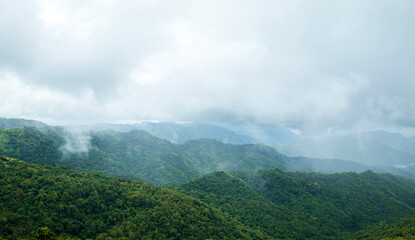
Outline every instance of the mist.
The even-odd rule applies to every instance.
[[[85,156],[88,157],[88,153],[91,147],[91,138],[90,133],[85,131],[66,130],[61,133],[64,140],[63,146],[62,144],[59,149],[62,153],[63,159],[71,155]]]

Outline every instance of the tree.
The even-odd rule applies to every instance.
[[[40,227],[42,228],[38,228],[36,231],[35,239],[44,240],[55,240],[57,239],[55,233],[51,231],[48,227]]]

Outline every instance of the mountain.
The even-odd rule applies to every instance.
[[[373,166],[377,166],[398,167],[403,169],[415,163],[415,141],[411,139],[398,134],[394,134],[382,131],[374,131],[376,132],[357,133],[339,136],[315,139],[310,139],[291,144],[275,146],[277,150],[290,156],[300,156],[316,158],[343,159]]]
[[[330,239],[330,236],[339,235],[334,233],[334,229],[322,229],[321,226],[303,216],[294,210],[292,210],[282,204],[276,204],[263,195],[245,181],[221,170],[204,176],[177,187],[177,189],[187,194],[198,198],[202,201],[218,208],[232,216],[249,227],[260,230],[273,237],[284,239]]]
[[[21,128],[0,129],[0,154],[21,159],[28,162],[52,165],[65,165],[80,170],[92,172],[99,172],[105,175],[127,179],[139,179],[155,185],[178,184],[186,182],[192,179],[217,170],[231,171],[238,170],[273,169],[277,168],[286,171],[316,171],[328,173],[346,171],[361,172],[371,168],[365,165],[342,160],[335,160],[313,159],[301,157],[288,157],[279,153],[272,148],[264,145],[251,144],[239,145],[225,144],[217,140],[207,139],[192,140],[182,144],[174,144],[166,140],[155,137],[144,131],[118,132],[112,130],[95,132],[70,132],[60,127],[46,127],[42,128],[28,127]],[[382,169],[373,167],[374,171],[381,172],[389,171],[415,180],[414,175],[399,169]]]
[[[0,128],[8,128],[27,127],[45,127],[49,125],[43,123],[39,121],[31,120],[16,118],[1,118],[0,116]]]
[[[200,173],[204,174],[218,170],[230,171],[237,170],[273,169],[277,168],[285,170],[288,168],[289,162],[290,159],[274,150],[270,147],[263,145],[254,144],[238,145],[223,144],[223,143],[215,140],[207,139],[200,139],[198,140],[192,140],[178,146],[179,150],[184,158],[189,158],[193,159],[194,165],[198,168]]]
[[[284,239],[348,239],[350,235],[371,225],[388,219],[392,217],[403,217],[415,213],[415,182],[388,174],[379,174],[369,171],[360,174],[352,173],[330,174],[304,173],[287,173],[276,170],[259,170],[257,171],[215,172],[196,179],[177,187],[181,192],[197,197],[202,201],[221,210],[250,227],[260,230],[273,237]]]
[[[217,126],[208,124],[196,123],[186,123],[164,122],[155,123],[151,122],[141,122],[143,123],[129,124],[109,124],[105,123],[79,126],[68,126],[69,129],[73,129],[85,131],[96,131],[113,130],[123,132],[128,132],[134,130],[142,130],[147,132],[154,136],[165,139],[173,143],[183,143],[189,140],[204,138],[213,139],[226,143],[239,144],[247,144],[259,142],[251,137],[245,135],[241,135],[227,129]]]
[[[70,238],[117,239],[267,239],[266,235],[251,229],[199,200],[168,189],[155,187],[136,181],[130,181],[107,177],[97,174],[90,174],[74,171],[63,166],[55,167],[32,164],[6,157],[0,156],[0,238],[12,239],[33,238],[36,230],[46,232],[50,229],[53,233],[66,239]]]
[[[249,136],[257,140],[255,143],[274,144],[289,144],[294,143],[302,139],[296,134],[288,128],[281,128],[271,127],[252,125],[248,125],[244,124],[240,125],[224,124],[223,127],[227,129],[231,130],[239,134]]]
[[[324,173],[354,172],[360,173],[369,170],[379,173],[389,173],[407,178],[415,181],[415,167],[400,168],[384,166],[373,166],[367,165],[352,161],[339,159],[322,159],[318,158],[298,157],[286,157],[292,161],[290,161],[286,170],[289,171],[317,172]]]
[[[62,137],[63,129],[49,127],[45,128],[27,127],[20,128],[0,129],[0,154],[21,159],[21,160],[33,163],[53,165],[59,163],[62,156],[60,149],[60,146],[64,145],[65,139]]]
[[[287,168],[287,159],[272,148],[260,145],[235,145],[225,144],[216,140],[202,139],[190,141],[180,145],[174,144],[166,140],[155,137],[143,131],[120,132],[112,131],[73,133],[57,127],[40,128],[24,127],[25,128],[0,129],[0,153],[12,157],[19,158],[25,161],[34,163],[64,165],[72,167],[76,169],[102,173],[111,176],[133,179],[139,179],[157,185],[183,183],[206,173],[218,170],[243,170]]]

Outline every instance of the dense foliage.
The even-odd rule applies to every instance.
[[[248,136],[240,135],[233,132],[224,128],[207,124],[193,123],[182,123],[162,122],[158,123],[144,122],[135,126],[139,129],[148,132],[153,135],[170,141],[176,143],[183,143],[190,140],[203,138],[214,139],[225,143],[242,144],[250,144],[256,142],[256,140]]]
[[[378,174],[368,171],[361,174],[352,173],[334,174],[329,175],[310,173],[285,173],[278,170],[238,172],[216,172],[191,181],[178,187],[178,189],[228,213],[246,225],[260,230],[274,237],[293,239],[334,239],[345,238],[354,232],[365,228],[375,223],[394,217],[402,217],[415,212],[415,185],[412,181],[386,174]]]
[[[47,125],[41,122],[33,120],[22,119],[18,118],[4,118],[0,117],[0,128],[9,128],[28,127],[46,127]]]
[[[376,240],[387,239],[402,240],[407,239],[411,240],[415,239],[415,215],[406,217],[387,221],[383,221],[372,226],[367,229],[358,232],[354,234],[353,238],[358,239]]]
[[[90,174],[74,171],[62,166],[58,167],[36,165],[5,157],[0,157],[0,237],[11,239],[26,238],[46,236],[53,236],[48,230],[59,236],[68,237],[107,239],[121,239],[125,237],[129,239],[233,239],[237,238],[246,239],[261,239],[266,238],[260,232],[251,230],[197,199],[183,195],[172,190],[155,187],[139,182],[106,177],[96,174]]]
[[[269,147],[258,145],[229,145],[215,140],[203,139],[189,141],[181,145],[177,145],[162,139],[153,136],[143,131],[120,132],[112,131],[91,132],[78,134],[66,131],[62,128],[52,127],[41,128],[26,127],[10,129],[0,129],[0,154],[21,159],[28,162],[53,165],[53,164],[70,166],[76,169],[94,172],[98,171],[106,175],[131,179],[139,179],[157,185],[183,183],[201,175],[217,170],[243,170],[287,168],[289,159]]]
[[[225,143],[240,144],[250,144],[258,142],[253,138],[245,135],[241,135],[227,129],[217,126],[208,124],[194,123],[159,122],[140,122],[142,123],[128,124],[116,124],[102,123],[72,127],[78,130],[87,131],[101,131],[112,130],[120,132],[129,132],[135,130],[142,130],[147,132],[154,136],[165,139],[171,142],[180,144],[190,140],[203,138],[214,139]]]
[[[62,154],[59,148],[64,143],[64,139],[61,137],[62,129],[56,128],[46,128],[25,127],[21,128],[0,129],[0,154],[17,158],[23,161],[34,163],[46,164],[50,165],[59,163],[62,156]]]

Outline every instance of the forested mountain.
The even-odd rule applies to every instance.
[[[165,139],[173,143],[183,143],[190,140],[203,138],[214,139],[225,143],[240,144],[258,143],[259,141],[250,136],[238,134],[225,128],[209,124],[195,123],[156,122],[141,122],[143,123],[127,124],[108,124],[104,123],[78,126],[68,126],[69,129],[75,129],[85,131],[98,131],[113,130],[121,132],[127,132],[135,130],[142,130],[147,132],[154,136]]]
[[[59,127],[46,127],[42,128],[28,127],[21,128],[0,129],[0,154],[16,158],[33,163],[64,165],[80,170],[92,172],[100,172],[106,175],[130,179],[140,179],[149,183],[158,185],[183,183],[201,175],[217,170],[223,170],[227,171],[240,170],[273,169],[277,168],[286,171],[319,171],[324,172],[355,171],[362,172],[370,167],[348,161],[288,157],[279,153],[272,148],[262,145],[235,145],[225,144],[216,140],[208,139],[191,140],[183,144],[174,144],[166,140],[155,137],[143,131],[117,132],[112,130],[95,132],[71,132]],[[395,172],[409,178],[415,179],[410,173]]]
[[[226,144],[214,139],[198,139],[179,144],[155,137],[144,131],[117,132],[113,130],[84,132],[68,131],[61,127],[42,126],[0,129],[0,155],[8,156],[0,158],[0,222],[1,238],[34,237],[36,229],[46,226],[58,236],[101,239],[126,237],[130,239],[202,239],[206,238],[227,239],[265,239],[269,237],[283,239],[369,239],[374,233],[388,237],[410,236],[409,226],[412,220],[408,215],[415,214],[415,185],[413,181],[387,174],[378,174],[366,170],[368,166],[345,160],[313,159],[302,157],[288,157],[265,145],[250,144],[240,145]],[[333,174],[304,173],[295,171],[310,171],[335,172],[341,170],[364,172]],[[155,185],[176,184],[169,190],[151,186],[135,180],[136,178]],[[75,169],[94,173],[82,173],[71,170],[67,166]],[[49,166],[34,165],[30,163],[45,164]],[[187,195],[178,194],[174,188]],[[23,162],[8,157],[19,158]],[[395,218],[402,220],[389,220]]]
[[[269,147],[258,145],[228,145],[215,140],[204,139],[191,141],[181,145],[175,145],[166,140],[154,137],[143,131],[119,132],[111,131],[91,132],[86,136],[82,134],[78,135],[67,132],[60,128],[15,128],[13,129],[0,129],[0,153],[9,156],[19,158],[25,161],[36,163],[66,165],[81,170],[85,170],[94,172],[98,171],[110,176],[141,179],[147,182],[158,185],[183,183],[206,173],[217,170],[243,170],[287,168],[287,158]],[[88,141],[84,142],[87,137]]]
[[[39,121],[31,120],[16,118],[4,118],[0,117],[0,128],[8,128],[27,127],[45,127],[48,125]]]
[[[360,174],[352,173],[333,174],[329,175],[312,173],[285,173],[278,170],[236,171],[228,173],[221,171],[209,174],[176,187],[186,196],[172,190],[151,186],[141,182],[107,177],[102,175],[77,172],[66,167],[41,166],[1,156],[0,162],[0,237],[11,239],[32,238],[41,227],[47,227],[58,236],[65,238],[124,239],[265,239],[273,238],[286,239],[382,239],[388,237],[392,239],[410,239],[414,236],[413,225],[415,210],[415,182],[387,174],[378,174],[368,171]]]
[[[366,132],[328,138],[301,140],[288,130],[256,127],[248,128],[239,127],[230,125],[228,127],[242,133],[249,134],[265,142],[270,141],[291,142],[290,144],[280,145],[273,145],[277,150],[296,158],[291,158],[285,170],[294,171],[315,171],[327,173],[347,171],[354,171],[361,172],[369,169],[379,172],[388,172],[409,178],[415,179],[415,142],[413,138],[408,138],[398,134],[394,134],[383,131]],[[112,157],[104,156],[91,147],[90,141],[92,138],[90,130],[95,130],[91,133],[104,132],[110,132],[103,129],[113,129],[117,132],[127,133],[132,130],[141,129],[174,143],[196,140],[201,144],[206,144],[199,138],[214,139],[226,143],[249,143],[257,141],[253,138],[237,134],[224,128],[212,125],[195,123],[184,123],[162,122],[157,123],[147,122],[136,124],[99,124],[87,125],[69,128],[70,132],[61,127],[49,127],[45,124],[31,120],[9,118],[0,118],[0,128],[31,126],[35,126],[43,132],[47,138],[51,138],[65,154],[73,152],[80,153],[91,153],[97,159],[114,159],[108,163],[117,165],[120,158],[111,153]],[[112,176],[120,176],[133,175],[122,170],[123,166],[112,166]],[[99,168],[103,169],[102,165],[95,163],[85,168]],[[14,155],[24,160],[27,154]],[[207,166],[214,170],[223,169],[217,166]],[[60,158],[55,157],[48,161],[55,161]],[[201,174],[206,173],[203,168],[199,170]],[[189,170],[187,175],[196,171]],[[178,175],[185,176],[181,173],[176,171]],[[245,170],[252,170],[257,168],[248,168]],[[129,157],[135,157],[133,152]],[[163,172],[160,177],[166,176]],[[185,177],[183,181],[190,179]],[[160,182],[170,181],[166,179]],[[221,158],[215,161],[220,162]],[[108,162],[104,162],[105,167]],[[227,164],[218,164],[223,166]],[[100,136],[104,137],[105,133]]]
[[[88,238],[99,239],[236,239],[266,239],[265,235],[244,226],[235,220],[194,198],[176,192],[172,190],[150,186],[141,182],[116,179],[96,174],[90,174],[74,171],[62,166],[58,167],[35,165],[6,157],[0,156],[0,238],[15,239],[29,238],[33,239],[36,229],[43,227],[47,227],[58,236],[84,239]]]
[[[349,238],[353,232],[364,229],[373,224],[394,217],[403,217],[415,212],[415,182],[388,174],[378,174],[368,171],[360,174],[352,173],[333,174],[329,175],[312,173],[285,173],[278,170],[260,170],[244,172],[239,171],[230,173],[222,172],[216,172],[191,181],[176,188],[191,196],[197,196],[200,200],[220,209],[239,220],[248,226],[259,229],[273,237],[284,239],[336,239]]]

